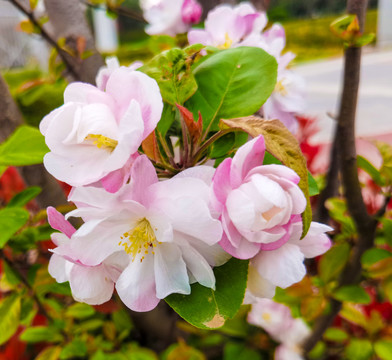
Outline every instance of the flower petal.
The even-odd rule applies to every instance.
[[[160,300],[156,295],[155,277],[153,268],[154,266],[154,258],[152,255],[146,256],[142,262],[135,261],[130,263],[130,264],[121,274],[116,284],[116,289],[119,296],[127,307],[134,311],[149,311],[155,308]]]
[[[306,270],[303,263],[304,257],[298,246],[287,243],[278,249],[271,251],[261,251],[256,257],[251,260],[252,266],[255,267],[261,276],[273,284],[280,287],[285,288],[301,280],[306,275]]]
[[[85,302],[91,305],[101,304],[111,299],[114,288],[114,283],[110,278],[102,265],[91,267],[78,265],[74,264],[70,273],[70,285],[73,296],[79,301]]]
[[[182,257],[182,254],[177,244],[163,243],[156,247],[154,259],[154,268],[156,287],[156,296],[161,299],[173,293],[190,294],[191,288],[190,290],[189,279],[187,273],[186,265]]]

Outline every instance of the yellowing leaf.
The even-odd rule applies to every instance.
[[[285,165],[294,170],[300,178],[299,187],[303,192],[307,200],[307,206],[305,211],[302,215],[303,223],[303,232],[302,237],[306,235],[312,219],[312,212],[309,198],[308,175],[306,164],[306,160],[301,151],[298,143],[296,139],[284,125],[278,120],[265,120],[256,116],[250,116],[227,120],[222,118],[220,128],[229,128],[241,130],[246,132],[253,137],[257,137],[259,135],[263,135],[266,146],[266,150]]]
[[[34,359],[37,360],[55,360],[59,359],[60,354],[62,350],[63,349],[59,346],[52,346],[46,348],[38,354],[38,356]]]
[[[20,297],[15,294],[13,294],[2,300],[0,307],[0,345],[4,344],[15,333],[19,326],[21,308],[21,304]]]

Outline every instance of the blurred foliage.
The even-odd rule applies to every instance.
[[[297,55],[294,61],[299,62],[325,58],[333,56],[340,56],[344,53],[340,39],[332,35],[330,28],[330,24],[336,19],[336,15],[317,18],[286,21],[282,23],[286,31],[287,41],[287,45],[286,49],[293,52]],[[367,12],[365,29],[365,33],[377,33],[377,10],[372,10]]]

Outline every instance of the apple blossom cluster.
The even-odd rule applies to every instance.
[[[263,165],[265,150],[264,138],[260,135],[239,148],[233,158],[227,158],[216,168],[206,165],[190,167],[168,179],[160,180],[151,160],[139,151],[142,141],[154,131],[161,117],[163,104],[159,88],[155,80],[136,70],[136,66],[124,67],[111,60],[106,68],[101,70],[97,78],[97,87],[82,83],[72,83],[65,90],[63,105],[42,119],[40,127],[50,151],[44,158],[44,166],[54,177],[73,186],[68,199],[77,207],[65,217],[53,208],[48,208],[48,219],[51,226],[60,232],[53,234],[52,239],[55,245],[49,266],[49,273],[59,282],[69,281],[74,299],[91,304],[100,304],[111,299],[114,289],[126,306],[135,311],[147,311],[153,309],[160,300],[174,293],[187,295],[191,293],[191,283],[197,283],[215,290],[214,267],[222,265],[232,257],[250,260],[248,286],[245,302],[253,302],[260,298],[272,297],[276,286],[287,287],[301,280],[305,274],[304,259],[322,254],[330,247],[330,241],[325,232],[331,230],[327,226],[313,222],[306,237],[301,240],[302,228],[301,214],[305,211],[306,199],[298,186],[299,178],[294,171],[283,165]],[[67,221],[68,217],[81,217],[83,223],[77,230]]]
[[[303,360],[301,345],[310,334],[310,329],[302,319],[298,318],[293,318],[290,308],[282,304],[277,303],[269,299],[260,299],[255,303],[253,304],[251,310],[248,315],[248,322],[253,325],[263,328],[272,338],[281,344],[276,349],[274,359],[277,360]]]
[[[197,0],[140,0],[139,2],[140,6],[143,11],[143,15],[145,19],[149,24],[146,28],[146,32],[150,35],[159,35],[164,34],[174,36],[179,33],[184,33],[189,29],[192,24],[197,24],[200,20],[202,13],[202,8]]]

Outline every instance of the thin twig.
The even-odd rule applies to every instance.
[[[33,298],[37,304],[40,311],[42,315],[43,315],[47,318],[53,320],[46,310],[31,286],[26,277],[17,267],[14,263],[9,260],[4,254],[2,250],[0,250],[0,259],[2,259],[8,266],[20,279],[25,286],[30,292]]]
[[[77,71],[72,63],[68,59],[65,52],[58,44],[56,40],[52,38],[52,37],[43,27],[36,18],[32,10],[27,9],[17,0],[9,0],[13,5],[26,15],[32,24],[40,30],[41,35],[51,46],[55,48],[64,64],[71,75],[75,80],[79,80],[79,76]]]
[[[221,130],[216,133],[212,136],[206,141],[202,144],[193,157],[192,161],[192,165],[195,165],[200,159],[204,151],[208,150],[207,149],[210,145],[221,137],[229,133],[238,130],[232,129],[228,129],[226,130]]]

